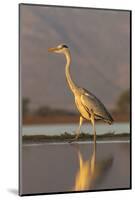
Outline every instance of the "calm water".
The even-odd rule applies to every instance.
[[[23,144],[22,149],[22,154],[21,158],[22,162],[20,173],[21,171],[21,179],[20,188],[21,194],[25,194],[59,192],[64,192],[86,190],[94,190],[111,189],[130,188],[130,143],[126,142],[101,142],[103,143],[97,142],[96,151],[93,147],[93,144],[87,142],[83,143],[76,143],[72,144],[64,143],[50,144],[52,143],[32,144]]]
[[[61,124],[43,125],[29,125],[23,126],[22,130],[22,134],[25,135],[53,135],[57,134],[57,135],[61,134],[65,132],[72,133],[74,134],[76,129],[77,129],[78,125],[77,123],[75,124]],[[102,134],[110,132],[121,133],[130,133],[130,127],[129,123],[114,123],[113,125],[103,124],[96,124],[96,128],[97,134]],[[82,127],[81,131],[86,133],[90,133],[92,132],[92,128],[91,124],[83,124]]]

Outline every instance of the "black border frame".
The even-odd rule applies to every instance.
[[[18,4],[19,28],[18,46],[19,56],[19,60],[18,64],[19,68],[19,92],[18,90],[19,98],[18,97],[19,101],[18,107],[19,111],[19,125],[18,123],[19,131],[19,137],[18,135],[19,143],[19,160],[19,177],[18,175],[19,178],[18,183],[19,181],[18,187],[19,185],[18,191],[18,195],[21,196],[29,196],[46,195],[65,194],[80,193],[95,192],[114,191],[131,190],[132,188],[132,10],[120,9],[101,8],[89,7],[70,6],[56,5],[39,4],[33,3],[20,3]],[[99,10],[112,11],[116,11],[129,12],[130,18],[130,37],[129,41],[130,51],[130,91],[130,186],[127,188],[122,188],[108,189],[94,190],[76,191],[69,191],[61,192],[35,193],[22,194],[20,190],[21,180],[21,163],[22,159],[21,158],[22,140],[21,134],[22,128],[21,106],[21,61],[20,56],[21,58],[21,53],[20,34],[21,30],[20,23],[20,19],[21,5],[27,6],[46,7],[52,7],[65,8],[80,9]]]

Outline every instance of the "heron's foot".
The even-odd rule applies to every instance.
[[[75,141],[75,138],[73,138],[69,140],[69,143],[71,143]]]
[[[78,136],[76,136],[76,137],[69,140],[69,144],[70,143],[78,141]]]

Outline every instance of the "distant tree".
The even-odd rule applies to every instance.
[[[34,111],[35,115],[42,116],[52,115],[50,116],[54,115],[52,116],[57,115],[63,115],[61,116],[66,115],[75,115],[75,113],[74,112],[63,109],[57,108],[52,108],[48,106],[42,106],[38,108],[37,108],[35,112]]]
[[[126,90],[123,92],[121,94],[118,99],[117,104],[117,109],[121,112],[129,112],[130,108],[130,93],[129,89],[127,90]]]
[[[50,107],[46,106],[41,106],[43,107],[39,107],[35,112],[35,115],[41,116],[45,116],[51,113],[52,111]]]
[[[27,115],[29,112],[29,106],[30,102],[29,98],[23,98],[22,103],[22,111],[23,117]]]

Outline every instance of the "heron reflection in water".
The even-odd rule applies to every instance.
[[[79,168],[75,176],[75,182],[73,190],[78,191],[87,190],[91,189],[95,186],[102,181],[105,176],[106,172],[111,168],[113,161],[113,157],[111,156],[108,157],[103,160],[97,162],[96,155],[96,146],[94,142],[94,145],[92,155],[89,156],[89,159],[85,160],[83,158],[83,154],[81,154],[81,152],[79,148],[79,144],[75,143],[77,144],[72,144],[72,146],[74,146],[77,152],[77,155],[79,163]]]

